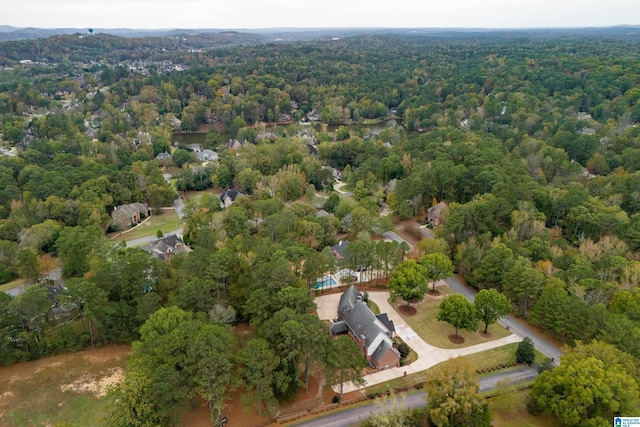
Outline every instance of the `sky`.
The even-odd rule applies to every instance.
[[[390,0],[176,0],[0,0],[0,24],[21,27],[63,28],[131,28],[142,29],[209,28],[240,29],[293,27],[298,28],[356,27],[427,28],[530,28],[608,26],[625,24],[640,25],[640,0]]]

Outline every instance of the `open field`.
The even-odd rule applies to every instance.
[[[436,289],[440,292],[440,296],[425,295],[425,299],[421,302],[416,304],[411,305],[417,309],[416,315],[409,316],[397,308],[403,303],[401,301],[394,305],[400,314],[409,326],[426,342],[434,346],[447,349],[464,347],[482,343],[492,340],[502,338],[510,335],[512,333],[497,323],[489,326],[488,332],[491,336],[485,337],[480,334],[484,329],[484,324],[479,322],[479,331],[472,332],[459,330],[457,334],[465,339],[464,344],[454,344],[449,339],[449,335],[455,334],[455,328],[445,322],[439,321],[436,318],[439,305],[443,298],[454,293],[447,286],[440,286]]]
[[[63,425],[71,427],[98,426],[106,410],[106,400],[102,397],[109,385],[114,384],[121,379],[130,350],[130,346],[120,345],[61,355],[7,367],[0,368],[0,425],[10,427],[44,426]]]
[[[152,215],[147,222],[126,233],[119,234],[115,233],[109,236],[115,236],[113,240],[120,241],[125,241],[134,240],[139,238],[157,235],[158,230],[164,233],[170,232],[180,228],[180,222],[176,212],[172,209],[165,209],[161,215]]]

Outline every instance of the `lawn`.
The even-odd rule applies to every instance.
[[[0,425],[14,427],[63,425],[68,426],[95,426],[100,424],[100,420],[104,416],[107,402],[102,396],[108,386],[116,382],[121,378],[126,360],[130,352],[130,347],[121,345],[61,355],[30,362],[23,363],[0,369]]]
[[[18,278],[4,284],[0,285],[0,292],[5,292],[14,288],[18,286],[23,285],[26,281],[26,279],[22,278]]]
[[[127,233],[123,233],[114,237],[114,240],[119,241],[129,241],[144,237],[153,236],[157,235],[158,231],[165,233],[177,230],[181,226],[180,221],[174,209],[165,209],[161,215],[153,215],[143,224],[138,226]]]
[[[484,331],[484,324],[478,322],[479,331],[472,332],[459,330],[458,335],[464,338],[464,344],[454,344],[449,339],[449,335],[455,334],[455,328],[445,322],[439,321],[436,318],[439,305],[443,298],[454,293],[447,286],[439,286],[440,296],[425,295],[425,299],[421,302],[417,304],[412,304],[417,310],[416,314],[412,316],[408,316],[397,308],[403,303],[396,303],[394,305],[407,324],[426,342],[434,346],[447,349],[458,348],[474,345],[501,338],[511,335],[512,333],[497,323],[489,326],[488,331],[491,336],[484,337],[478,333]]]
[[[548,414],[543,414],[536,416],[529,414],[525,404],[529,391],[525,389],[516,391],[507,399],[503,399],[496,397],[489,399],[489,406],[493,421],[493,426],[498,427],[553,427],[560,426],[556,418]]]
[[[465,359],[469,360],[474,368],[477,370],[492,368],[501,365],[505,365],[516,361],[516,350],[518,346],[518,343],[511,343],[503,346],[491,349],[465,356]],[[541,363],[546,360],[546,356],[537,350],[535,350],[535,356],[534,363]]]

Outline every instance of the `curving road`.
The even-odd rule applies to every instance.
[[[374,402],[367,405],[356,407],[342,411],[333,413],[311,420],[291,425],[302,427],[346,427],[358,425],[372,415],[380,412],[381,410]],[[538,374],[535,368],[526,367],[510,371],[498,373],[484,377],[479,379],[480,387],[480,391],[487,391],[496,388],[497,383],[502,380],[509,378],[514,383],[521,383],[530,381],[536,378]],[[418,408],[426,405],[426,393],[420,392],[404,396],[404,408]],[[398,396],[397,401],[403,398]]]

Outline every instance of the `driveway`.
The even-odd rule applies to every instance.
[[[520,342],[521,338],[513,334],[507,337],[468,347],[457,349],[443,349],[430,345],[420,338],[387,301],[390,297],[389,292],[369,292],[369,299],[376,303],[380,309],[381,313],[386,313],[393,322],[397,333],[418,355],[418,360],[407,366],[383,370],[366,376],[367,386],[383,383],[402,376],[424,371],[448,359],[471,354],[515,342]],[[318,314],[321,319],[334,319],[337,315],[337,310],[340,294],[316,297],[315,301],[318,306]],[[343,389],[344,393],[359,389],[350,383],[345,383]]]

